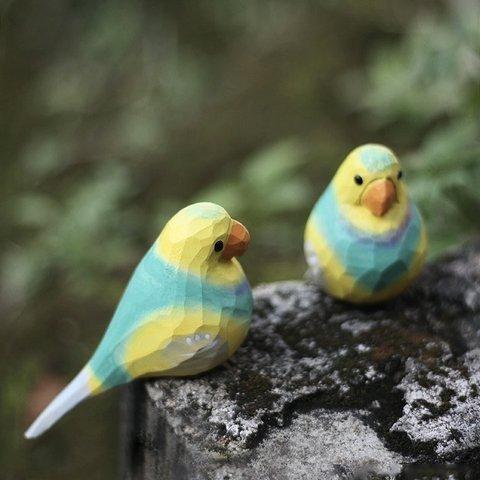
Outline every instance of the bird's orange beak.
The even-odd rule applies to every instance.
[[[236,220],[232,220],[232,227],[228,238],[227,243],[224,248],[222,254],[222,258],[229,260],[235,257],[241,256],[247,249],[250,241],[250,235],[246,227]]]
[[[393,182],[389,179],[377,179],[368,185],[362,199],[362,203],[376,216],[380,217],[387,213],[397,198],[396,188]]]

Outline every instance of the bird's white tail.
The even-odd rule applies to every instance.
[[[36,438],[47,430],[65,414],[83,400],[89,396],[91,392],[89,386],[89,372],[84,367],[80,372],[53,400],[28,429],[25,433],[26,439]]]

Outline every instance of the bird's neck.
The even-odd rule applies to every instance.
[[[330,217],[333,221],[344,220],[356,230],[365,235],[379,236],[390,235],[394,233],[404,225],[408,218],[410,207],[410,203],[408,197],[405,192],[399,190],[399,195],[398,199],[387,213],[380,217],[375,216],[370,210],[363,205],[357,205],[342,203],[339,201],[339,197],[335,188],[331,185],[325,192],[321,200],[321,208],[326,216]]]
[[[208,266],[206,270],[202,273],[209,283],[225,286],[236,285],[244,281],[245,277],[243,270],[239,262],[234,257],[232,260],[226,261],[217,261]]]
[[[367,235],[369,234],[374,236],[381,235],[389,235],[399,230],[404,225],[408,218],[409,210],[409,206],[406,201],[402,204],[396,204],[389,212],[380,218],[372,214],[366,207],[362,206],[341,205],[339,208],[341,216],[345,218],[355,229]]]

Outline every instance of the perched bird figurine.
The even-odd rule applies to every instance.
[[[49,405],[25,433],[26,438],[36,438],[81,401],[100,392],[142,376],[187,376],[206,371],[222,363],[234,353],[246,337],[249,328],[253,303],[250,285],[237,259],[247,249],[250,237],[246,227],[232,219],[222,207],[211,203],[197,203],[183,209],[170,219],[157,239],[136,268],[120,301],[109,326],[95,353],[83,369]]]
[[[400,164],[393,152],[384,146],[376,144],[367,144],[354,149],[347,157],[314,207],[306,225],[304,246],[310,277],[321,285],[326,292],[337,298],[355,303],[371,303],[383,301],[395,296],[405,289],[418,275],[425,261],[427,242],[426,232],[420,213],[408,194]]]

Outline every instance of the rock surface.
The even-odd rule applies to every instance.
[[[226,365],[194,379],[161,379],[136,383],[129,391],[125,406],[125,478],[130,479],[345,479],[480,479],[480,242],[448,255],[428,267],[416,284],[396,300],[374,307],[356,307],[336,301],[305,282],[285,282],[260,286],[255,289],[255,310],[250,334],[246,342]]]

